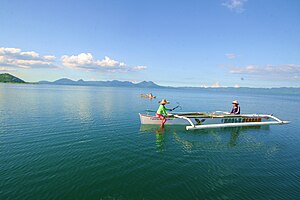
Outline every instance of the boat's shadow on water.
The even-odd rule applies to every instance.
[[[205,150],[205,149],[214,150],[220,150],[226,148],[232,148],[244,146],[251,147],[257,147],[262,142],[257,142],[255,134],[250,134],[257,132],[269,132],[270,128],[268,125],[263,126],[241,127],[221,128],[193,130],[194,131],[186,131],[184,126],[165,126],[165,128],[161,128],[157,125],[141,125],[140,132],[146,134],[155,134],[157,150],[162,151],[166,150],[166,142],[169,141],[165,139],[170,137],[168,136],[172,135],[172,139],[178,144],[182,146],[185,150],[190,151],[199,148]],[[244,142],[240,142],[241,134]]]

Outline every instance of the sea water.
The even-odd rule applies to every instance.
[[[0,84],[0,199],[300,199],[300,89],[295,89],[214,89],[151,89],[71,86]],[[187,131],[182,126],[167,126],[162,130],[156,126],[141,126],[138,114],[146,109],[154,110],[158,109],[158,101],[163,98],[171,102],[170,108],[181,105],[181,111],[231,111],[231,100],[239,100],[242,113],[272,113],[281,119],[291,121],[291,124],[248,128],[233,128]],[[157,100],[141,98],[140,94],[150,92],[157,96]]]

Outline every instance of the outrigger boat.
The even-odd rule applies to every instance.
[[[140,96],[143,98],[147,98],[152,99],[157,97],[150,94],[141,94]]]
[[[213,128],[234,127],[256,126],[282,124],[288,124],[290,121],[283,121],[276,117],[270,114],[243,114],[235,115],[225,112],[217,111],[212,113],[201,112],[179,113],[169,114],[166,121],[165,125],[186,125],[186,130],[201,129]],[[141,124],[160,124],[161,120],[155,116],[147,114],[141,114],[139,113]]]

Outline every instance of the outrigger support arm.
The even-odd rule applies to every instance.
[[[192,126],[186,126],[186,130],[200,129],[213,128],[233,127],[255,126],[265,125],[280,124],[286,124],[290,122],[288,121],[283,121],[276,117],[272,115],[251,114],[250,115],[245,114],[247,115],[233,115],[236,117],[240,116],[243,117],[255,117],[270,118],[274,119],[274,121],[266,122],[251,122],[235,123],[231,123],[213,124],[199,125],[195,125],[192,121],[192,120],[187,117],[178,115],[174,115],[174,117],[184,119],[188,121],[191,125]]]
[[[191,127],[195,127],[195,124],[191,121],[192,120],[187,117],[182,116],[178,115],[173,115],[174,117],[184,119],[188,121],[191,125]],[[190,127],[190,126],[189,125],[189,127]],[[187,128],[187,130],[188,130],[188,129]]]

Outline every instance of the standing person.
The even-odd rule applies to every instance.
[[[147,96],[150,98],[154,98],[153,94],[151,93]]]
[[[240,108],[239,104],[237,100],[235,100],[232,102],[233,106],[233,107],[230,113],[233,114],[240,114]]]
[[[172,109],[167,109],[165,106],[165,105],[171,103],[169,102],[165,99],[161,100],[163,101],[158,102],[160,105],[156,113],[156,117],[157,117],[162,120],[161,124],[161,128],[164,128],[164,125],[166,121],[166,116],[168,115],[166,111],[168,111],[166,110],[172,111]]]

